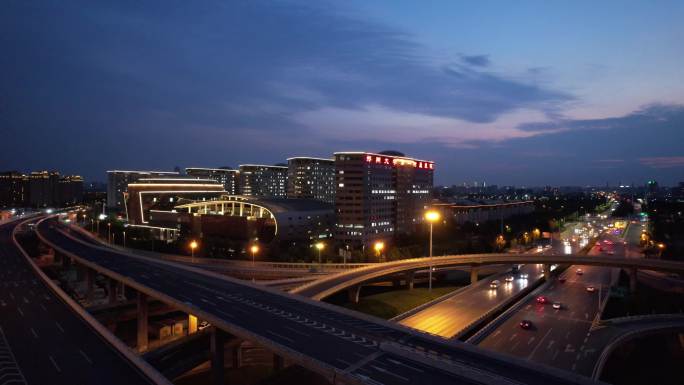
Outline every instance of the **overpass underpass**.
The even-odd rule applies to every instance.
[[[273,351],[277,356],[321,374],[333,383],[402,384],[408,381],[419,383],[472,383],[495,384],[501,383],[554,384],[588,383],[588,379],[576,375],[502,356],[456,342],[448,342],[376,318],[195,269],[164,262],[155,261],[82,242],[59,230],[55,221],[42,221],[38,227],[39,238],[59,252],[97,272],[139,291],[139,325],[145,325],[147,297],[152,297],[210,322],[222,331],[240,339],[252,341]],[[225,333],[212,333],[212,342],[215,346],[225,341]],[[147,336],[139,334],[142,344]]]

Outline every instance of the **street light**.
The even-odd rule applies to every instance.
[[[250,247],[250,251],[252,255],[252,264],[254,267],[255,263],[255,258],[256,252],[257,254],[259,250],[259,246],[255,244]]]
[[[198,247],[198,243],[194,240],[192,240],[190,244],[191,252],[191,260],[194,264],[194,250]]]
[[[126,233],[127,232],[123,231],[123,246],[125,249],[126,245]]]
[[[429,238],[429,256],[430,260],[429,273],[429,292],[432,288],[432,267],[433,245],[433,223],[439,221],[440,217],[440,213],[434,210],[430,210],[425,213],[425,218],[429,223],[430,227]]]
[[[107,223],[108,227],[108,240],[111,245],[112,240],[111,242],[111,222],[109,222]]]
[[[374,249],[376,253],[376,257],[378,258],[378,262],[380,260],[380,256],[382,251],[384,248],[384,242],[380,241],[376,241],[374,245]]]
[[[323,242],[319,242],[315,244],[315,246],[318,251],[318,261],[319,265],[322,263],[321,258],[321,251],[324,249],[325,245]]]

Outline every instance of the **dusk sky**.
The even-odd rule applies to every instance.
[[[83,175],[88,181],[105,181],[107,169],[159,169],[234,166],[244,163],[277,163],[298,155],[330,157],[335,150],[380,151],[390,149],[436,162],[435,184],[449,184],[478,181],[502,185],[567,185],[642,184],[651,177],[668,186],[684,179],[684,1],[364,1],[115,1],[42,1],[8,0],[0,5],[0,170],[54,169]]]

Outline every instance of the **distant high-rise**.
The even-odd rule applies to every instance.
[[[364,152],[336,152],[334,156],[336,175],[336,195],[335,199],[337,218],[336,240],[345,245],[358,248],[371,246],[376,240],[389,241],[397,234],[408,234],[414,231],[419,224],[423,223],[423,214],[429,203],[433,184],[434,162],[408,158],[397,152],[370,153]]]
[[[239,192],[243,195],[263,197],[285,198],[287,194],[287,173],[288,167],[284,166],[258,165],[247,164],[239,166]]]
[[[77,204],[83,202],[83,197],[84,183],[82,177],[77,175],[68,175],[68,176],[61,177],[57,183],[56,193],[54,198],[56,205],[65,207]]]
[[[215,180],[222,184],[226,192],[231,195],[235,195],[239,194],[239,170],[227,168],[186,168],[186,172],[188,176],[198,179],[210,179]]]
[[[28,177],[22,173],[15,171],[0,172],[0,207],[18,207],[26,205],[28,198]]]
[[[56,199],[58,184],[60,177],[59,173],[54,171],[35,171],[30,173],[29,178],[29,205],[33,207],[45,207],[53,205],[56,203]]]
[[[287,197],[292,198],[311,199],[323,201],[329,203],[334,203],[335,198],[335,169],[333,159],[328,159],[309,157],[294,157],[288,159],[287,186]]]
[[[180,174],[175,171],[171,172],[163,171],[131,171],[114,170],[110,171],[107,171],[108,176],[107,193],[107,207],[120,211],[124,211],[124,195],[127,191],[127,187],[129,183],[133,183],[142,178],[163,177],[176,176]]]

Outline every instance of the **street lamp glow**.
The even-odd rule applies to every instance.
[[[317,242],[315,245],[315,247],[318,251],[318,260],[319,266],[322,262],[321,257],[321,251],[325,248],[325,244],[322,242]]]
[[[198,245],[197,241],[193,240],[192,240],[189,245],[191,249],[191,258],[193,259],[192,261],[194,262],[194,252]]]
[[[425,213],[425,218],[428,222],[432,223],[437,222],[440,218],[441,216],[439,212],[435,210],[430,210]]]
[[[253,245],[250,247],[250,251],[253,255],[255,254],[259,251],[259,247],[257,245]]]
[[[384,242],[380,241],[376,241],[378,242],[375,242],[374,247],[375,251],[379,253],[380,252],[384,249]]]

